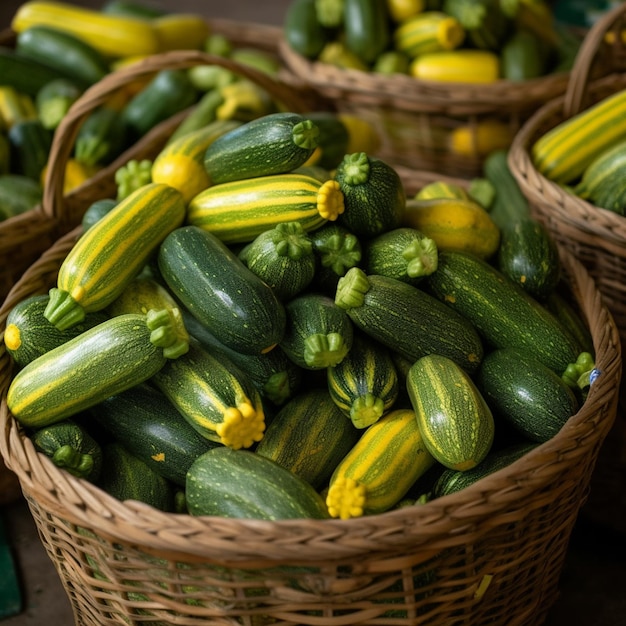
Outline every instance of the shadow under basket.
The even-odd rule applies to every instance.
[[[599,373],[583,406],[553,439],[539,446],[509,466],[456,493],[417,506],[349,520],[246,520],[165,513],[139,502],[117,500],[94,485],[57,468],[49,458],[37,452],[7,408],[6,395],[13,371],[9,354],[0,345],[0,451],[18,477],[46,551],[56,568],[73,607],[76,624],[98,626],[131,623],[194,625],[207,624],[259,626],[267,624],[335,626],[353,624],[401,625],[405,624],[535,626],[543,623],[558,594],[558,584],[573,527],[587,494],[598,452],[615,418],[621,363],[619,338],[613,321],[588,273],[569,253],[562,251],[563,270],[573,297],[591,330]],[[44,254],[20,279],[0,310],[1,331],[12,306],[25,295],[45,292],[54,284],[59,267],[79,233],[73,230]]]

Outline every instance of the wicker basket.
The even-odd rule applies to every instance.
[[[168,134],[182,120],[179,115],[156,127],[112,163],[100,171],[86,183],[65,197],[62,220],[50,207],[59,205],[60,197],[55,204],[49,200],[25,213],[0,222],[0,299],[4,298],[13,284],[32,263],[62,235],[76,225],[85,208],[85,202],[94,197],[109,197],[117,192],[114,175],[117,168],[131,159],[151,158],[157,153]],[[89,90],[57,131],[53,146],[55,152],[72,150],[75,134],[87,114],[113,90],[124,85],[134,77],[145,76],[160,69],[189,66],[206,62],[226,66],[266,87],[279,98],[287,101],[292,108],[311,109],[313,94],[302,89],[293,78],[290,83],[272,80],[258,72],[222,58],[191,52],[187,53],[172,53],[168,56],[159,56],[131,70],[109,75],[98,85]],[[247,46],[275,54],[278,60],[277,44],[279,32],[278,27],[222,19],[208,21],[212,32],[223,34],[237,46]],[[13,46],[16,35],[8,28],[0,33],[0,45]],[[50,188],[49,178],[45,187]],[[57,158],[53,152],[51,158]]]
[[[559,579],[573,526],[585,498],[598,451],[614,420],[621,366],[618,331],[590,276],[572,256],[563,251],[563,264],[574,299],[591,328],[600,376],[592,385],[587,401],[552,440],[540,446],[510,466],[457,493],[420,506],[349,520],[289,520],[274,522],[164,513],[138,502],[120,502],[93,485],[59,469],[36,450],[7,409],[6,394],[13,370],[10,358],[0,343],[0,452],[17,475],[48,555],[56,568],[69,597],[77,624],[95,626],[131,623],[198,625],[207,623],[254,626],[269,624],[334,626],[354,624],[451,626],[455,624],[518,626],[542,624],[557,597]],[[0,310],[0,332],[4,331],[7,313],[22,297],[47,291],[54,283],[58,269],[81,230],[70,231],[29,268],[11,291]],[[401,170],[408,191],[413,192],[434,176]]]
[[[496,120],[509,129],[511,139],[524,122],[541,105],[564,93],[569,79],[569,73],[561,72],[523,81],[500,80],[490,84],[453,83],[421,80],[405,75],[386,75],[336,67],[332,65],[310,60],[295,52],[282,36],[279,49],[285,65],[292,75],[307,83],[340,112],[354,114],[369,121],[377,130],[381,140],[378,156],[394,164],[456,176],[471,177],[481,174],[485,154],[479,149],[477,128],[483,121]],[[451,133],[464,128],[469,138],[461,154],[448,146]],[[607,45],[604,65],[595,70],[604,73],[615,64],[623,65],[623,59],[614,54],[615,50]],[[576,29],[574,34],[582,39],[584,31]]]

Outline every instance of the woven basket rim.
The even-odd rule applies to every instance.
[[[512,507],[532,508],[532,491],[550,482],[551,470],[558,472],[557,463],[567,454],[584,455],[588,447],[599,445],[610,429],[615,417],[621,368],[621,350],[617,328],[589,274],[571,254],[560,249],[564,268],[573,281],[572,287],[577,298],[582,301],[592,330],[600,375],[591,388],[586,402],[553,439],[539,446],[509,466],[460,491],[417,507],[346,520],[283,520],[274,522],[213,517],[195,517],[185,514],[165,513],[139,502],[121,502],[89,483],[60,470],[46,457],[36,451],[8,410],[6,403],[7,375],[2,382],[2,402],[0,406],[0,420],[4,426],[0,449],[7,465],[16,473],[25,492],[72,523],[95,530],[101,535],[122,544],[130,542],[149,551],[211,560],[225,564],[294,562],[302,564],[334,559],[352,559],[360,554],[427,544],[429,539],[441,532],[441,525],[453,520],[459,532],[489,524],[488,517],[504,514]],[[26,295],[43,268],[49,266],[49,260],[63,258],[79,231],[75,228],[50,249],[18,281],[0,311],[2,331],[12,298]],[[609,411],[602,420],[596,418],[608,405]],[[8,358],[0,346],[0,362]],[[266,547],[269,538],[273,540],[271,554]]]

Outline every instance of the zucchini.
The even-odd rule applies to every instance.
[[[263,176],[212,185],[194,197],[189,203],[187,209],[187,222],[211,233],[227,244],[248,243],[260,234],[282,222],[300,222],[306,232],[317,229],[329,221],[334,221],[344,210],[344,197],[336,180],[330,180],[323,182],[307,174],[288,173]]]
[[[164,52],[176,50],[202,50],[205,41],[210,32],[209,22],[201,15],[196,13],[176,11],[152,18],[151,23],[159,41],[159,52]]]
[[[51,81],[42,86],[37,92],[35,96],[35,103],[38,117],[45,128],[54,130],[65,116],[68,112],[70,108],[82,94],[83,90],[77,82],[64,78],[60,78]]]
[[[26,57],[39,61],[52,67],[84,88],[92,85],[104,78],[109,72],[108,62],[103,55],[83,38],[60,28],[43,25],[34,25],[18,33],[16,41],[16,51]]]
[[[514,347],[531,352],[544,364],[561,375],[569,365],[577,360],[579,353],[577,343],[552,314],[518,285],[485,261],[467,253],[451,251],[440,251],[438,270],[426,278],[430,292],[448,307],[466,318],[478,331],[490,347]]]
[[[481,339],[468,319],[421,289],[396,279],[377,275],[368,275],[361,269],[357,267],[350,269],[339,282],[335,298],[337,305],[344,308],[354,325],[374,339],[412,361],[429,354],[440,354],[448,357],[470,373],[475,372],[483,357],[483,345]]]
[[[574,393],[561,377],[534,357],[532,353],[510,348],[504,348],[491,351],[485,357],[477,375],[477,383],[480,387],[484,396],[498,417],[508,422],[529,440],[540,443],[547,441],[556,435],[571,416],[579,410],[579,403]]]
[[[88,409],[89,417],[105,432],[153,470],[176,485],[184,487],[187,471],[196,458],[209,449],[220,444],[208,440],[197,432],[163,394],[149,384],[141,384],[106,399],[102,402]]]
[[[225,357],[212,354],[198,343],[191,341],[188,352],[179,358],[170,361],[152,376],[151,382],[167,397],[194,429],[207,439],[235,449],[250,447],[262,439],[265,428],[265,417],[260,395],[247,376]]]
[[[368,65],[374,62],[379,55],[386,49],[390,41],[389,17],[385,2],[380,0],[344,0],[343,21],[343,35],[346,47],[362,61]]]
[[[47,164],[49,154],[52,144],[53,132],[49,129],[45,128],[39,119],[27,119],[13,124],[8,132],[8,136],[11,152],[12,171],[17,174],[21,174],[28,177],[37,182],[41,182],[43,173]]]
[[[471,196],[463,186],[452,181],[439,180],[435,180],[423,186],[414,196],[414,200],[428,200],[432,199],[445,198],[465,200],[471,200]]]
[[[43,189],[42,185],[39,181],[25,175],[12,173],[0,174],[0,221],[26,212],[40,204],[43,196]]]
[[[434,240],[427,236],[417,229],[408,227],[400,227],[386,232],[365,241],[364,248],[364,260],[363,269],[369,274],[376,274],[394,278],[413,285],[418,285],[422,278],[436,270],[438,259],[438,247]]]
[[[399,395],[400,384],[398,374],[389,350],[362,333],[356,333],[350,351],[340,363],[327,369],[327,378],[329,395],[344,415],[349,418],[356,429],[364,429],[376,422],[393,407]]]
[[[7,130],[14,124],[21,121],[37,119],[37,110],[33,99],[30,95],[19,92],[13,87],[9,85],[0,85],[0,121]]]
[[[74,157],[77,161],[90,167],[108,165],[128,147],[127,129],[124,118],[119,111],[105,104],[91,111],[81,125],[76,136],[74,151]]]
[[[593,338],[587,325],[583,320],[579,311],[564,294],[559,291],[562,283],[549,293],[543,302],[544,306],[550,311],[573,336],[578,343],[582,352],[594,353]]]
[[[105,198],[96,200],[91,203],[84,212],[81,224],[83,231],[87,230],[108,213],[116,206],[118,202],[116,199],[108,198]]]
[[[133,18],[150,19],[160,17],[167,14],[167,11],[152,4],[141,2],[137,2],[130,0],[109,0],[101,7],[101,11],[106,14],[124,16]]]
[[[67,419],[57,423],[42,427],[33,432],[30,437],[36,449],[50,458],[56,466],[65,470],[74,476],[94,482],[100,477],[103,463],[103,453],[100,445],[78,421]]]
[[[336,305],[331,297],[315,292],[308,291],[298,295],[285,303],[286,321],[285,331],[279,345],[294,363],[306,370],[319,370],[339,364],[351,349],[354,332],[353,325],[344,309]]]
[[[512,81],[522,81],[534,79],[549,74],[549,57],[548,52],[542,39],[530,31],[523,29],[516,29],[504,43],[500,51],[502,78]]]
[[[283,22],[283,31],[286,42],[295,52],[309,59],[316,59],[329,39],[329,35],[318,19],[316,7],[316,0],[292,0],[287,7]]]
[[[450,51],[443,51],[423,54],[415,58],[410,64],[410,73],[413,77],[421,80],[439,82],[452,82],[482,84],[490,84],[500,79],[500,58],[498,54],[488,50],[464,48]]]
[[[334,469],[359,439],[360,433],[342,414],[325,389],[310,389],[299,394],[286,403],[272,419],[263,438],[256,447],[255,452],[260,455],[271,459],[312,485],[318,491],[326,486]]]
[[[186,307],[190,313],[224,344],[230,348],[251,354],[259,354],[270,350],[279,343],[284,333],[286,316],[284,307],[276,297],[271,288],[247,268],[238,258],[236,254],[212,234],[195,226],[190,225],[177,228],[165,238],[159,249],[157,259],[160,273],[174,297]]]
[[[319,167],[329,170],[335,169],[347,152],[350,139],[349,129],[339,115],[333,112],[327,111],[313,111],[306,114],[306,118],[310,120],[315,124],[319,131],[317,140],[318,146],[310,158],[305,164],[314,164]]]
[[[203,454],[194,462],[188,472],[185,492],[188,510],[191,515],[214,515],[222,517],[269,520],[292,519],[325,519],[329,516],[323,499],[311,485],[274,461],[248,450],[235,450],[225,447],[217,447]]]
[[[424,441],[418,427],[414,411],[410,409],[398,409],[392,411],[366,429],[358,441],[335,469],[330,479],[326,502],[331,516],[345,519],[384,512],[396,505],[423,474],[435,464],[435,460],[424,445]]]
[[[103,464],[108,470],[102,473],[98,486],[110,495],[121,501],[130,500],[143,502],[165,512],[174,512],[174,487],[171,483],[124,447],[118,442],[114,441],[103,445]]]
[[[574,187],[574,193],[578,196],[584,199],[590,199],[591,202],[598,203],[594,199],[596,191],[609,181],[617,181],[623,179],[626,169],[626,139],[609,148],[601,152],[585,169],[582,174],[581,179]]]
[[[422,54],[435,52],[443,50],[452,50],[459,47],[465,39],[465,30],[457,18],[442,11],[422,11],[401,22],[393,32],[394,47],[412,59]]]
[[[441,10],[447,14],[456,18],[466,34],[466,49],[474,48],[500,53],[501,49],[509,34],[512,24],[511,20],[506,16],[501,7],[499,0],[444,0]]]
[[[82,321],[86,312],[104,309],[119,296],[126,286],[145,265],[166,236],[184,221],[185,207],[181,194],[169,186],[155,183],[143,186],[119,203],[80,237],[64,260],[59,270],[56,287],[50,289],[50,301],[45,313],[45,318],[62,330]]]
[[[484,459],[492,447],[495,431],[493,414],[481,392],[467,372],[447,357],[435,353],[419,358],[411,367],[408,373],[406,383],[409,396],[425,446],[436,460],[447,468],[463,471],[473,468]]]
[[[313,280],[316,269],[316,259],[314,255],[312,243],[300,222],[282,222],[259,235],[239,252],[238,256],[249,269],[270,286],[279,300],[286,302],[304,290]]]
[[[43,316],[49,300],[48,294],[39,294],[25,298],[14,305],[7,316],[4,337],[4,343],[7,350],[18,367],[23,367],[38,357],[55,348],[109,318],[104,312],[95,312],[87,314],[82,322],[64,330],[59,330]]]
[[[402,181],[396,170],[386,162],[363,152],[345,155],[335,172],[335,178],[344,197],[345,208],[338,220],[357,236],[374,236],[386,231],[400,226],[405,209],[406,197]]]
[[[204,157],[204,166],[212,185],[262,176],[285,173],[297,168],[305,163],[318,145],[319,128],[311,120],[301,114],[288,112],[278,112],[262,116],[237,127],[219,137],[207,147]]]
[[[168,311],[152,311],[146,316],[130,314],[108,319],[31,361],[14,376],[7,393],[7,404],[14,417],[26,427],[39,428],[72,416],[102,401],[108,397],[147,380],[163,367],[168,359],[165,353],[169,345],[178,339],[171,325]]]

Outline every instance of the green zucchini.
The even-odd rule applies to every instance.
[[[67,419],[41,428],[32,433],[30,437],[36,449],[51,458],[52,462],[58,467],[64,469],[74,476],[94,482],[98,480],[101,474],[103,457],[101,446],[82,424],[72,419]]]
[[[16,43],[17,52],[28,58],[38,61],[55,69],[70,79],[85,87],[92,85],[104,78],[109,72],[109,63],[102,54],[83,39],[59,28],[43,25],[33,25],[18,33]]]
[[[212,234],[195,226],[190,225],[178,228],[168,235],[159,248],[157,260],[160,273],[171,292],[202,324],[224,344],[230,348],[251,354],[259,354],[271,350],[283,337],[286,316],[284,308],[270,287],[248,269],[228,247]]]
[[[353,267],[340,280],[336,291],[335,302],[347,311],[349,317],[355,325],[368,335],[413,362],[419,358],[433,353],[447,356],[471,374],[476,371],[482,359],[484,351],[482,341],[470,321],[423,290],[396,279],[377,275],[367,275],[361,268]]]
[[[109,0],[101,7],[101,11],[106,14],[119,15],[144,19],[158,18],[168,14],[167,11],[151,3],[143,2],[139,2],[128,0]]]
[[[455,17],[460,23],[466,34],[466,41],[471,47],[485,50],[500,51],[509,34],[513,22],[503,13],[499,0],[444,0],[441,6],[442,10],[449,15]]]
[[[344,0],[343,23],[343,34],[347,48],[365,63],[370,65],[386,49],[390,41],[389,16],[386,3],[379,0]]]
[[[366,429],[357,442],[335,469],[329,482],[326,503],[331,516],[345,519],[384,512],[392,508],[404,497],[415,482],[435,464],[435,460],[425,446],[423,438],[418,427],[415,412],[410,409],[398,409],[392,411]]]
[[[503,44],[500,53],[502,78],[513,81],[525,81],[541,77],[548,73],[550,57],[544,41],[530,30],[518,28],[512,33]]]
[[[53,132],[45,127],[39,119],[29,119],[14,123],[8,131],[8,137],[11,149],[11,155],[12,171],[17,174],[21,174],[30,178],[37,182],[41,182],[44,169],[48,162],[49,151],[52,145]]]
[[[87,312],[105,309],[113,300],[118,297],[154,254],[165,237],[183,223],[185,212],[185,205],[180,193],[167,185],[154,183],[143,186],[121,201],[82,235],[74,245],[62,263],[58,273],[57,285],[50,290],[50,301],[44,316],[61,330],[81,321]]]
[[[377,421],[393,407],[399,395],[399,377],[389,350],[365,335],[358,333],[354,337],[352,347],[341,363],[327,369],[327,378],[329,395],[344,415],[349,418],[356,428],[361,429],[366,428]]]
[[[40,204],[43,194],[43,188],[40,182],[22,174],[8,173],[0,175],[0,220],[6,219],[23,213],[31,209]]]
[[[169,362],[151,377],[152,382],[180,412],[193,428],[205,438],[235,449],[250,447],[262,439],[265,428],[265,417],[260,395],[248,377],[236,366],[222,355],[212,354],[198,342],[190,341],[188,352],[180,357]]]
[[[307,174],[288,173],[255,177],[231,182],[212,185],[192,198],[187,207],[187,222],[210,232],[227,244],[248,243],[265,231],[283,222],[299,222],[307,233],[330,221],[334,221],[344,210],[344,197],[336,180],[330,180],[323,182]]]
[[[91,167],[108,165],[128,147],[127,138],[127,129],[124,119],[119,110],[106,105],[102,105],[89,113],[79,128],[75,141],[74,156],[77,161]]]
[[[590,199],[593,203],[597,188],[601,188],[608,181],[617,181],[623,178],[626,173],[626,139],[601,152],[584,170],[580,180],[574,187],[574,193],[578,196],[584,199]]]
[[[312,160],[315,165],[329,171],[335,169],[348,151],[350,139],[349,130],[339,115],[330,111],[314,111],[306,114],[306,117],[312,121],[319,129],[318,142],[318,148],[312,156]]]
[[[436,270],[438,261],[438,248],[435,241],[418,230],[410,227],[401,227],[387,231],[367,240],[364,245],[364,259],[363,268],[367,274],[376,274],[394,278],[413,285],[417,286],[422,279]]]
[[[278,112],[265,115],[245,123],[217,138],[206,150],[204,158],[204,165],[210,181],[212,185],[261,176],[286,173],[303,165],[313,153],[318,144],[319,129],[311,120],[301,114],[288,112]]]
[[[271,459],[292,472],[319,490],[326,486],[334,469],[353,446],[359,438],[360,434],[340,411],[326,389],[308,389],[288,401],[273,418],[263,438],[256,447],[255,452],[260,455]]]
[[[546,308],[550,311],[573,336],[578,343],[581,351],[592,353],[594,352],[593,338],[588,326],[583,319],[579,310],[572,303],[570,299],[566,296],[566,292],[561,293],[559,289],[564,284],[562,283],[546,297],[543,303]]]
[[[532,352],[543,364],[561,375],[569,365],[577,360],[579,351],[577,343],[556,318],[533,297],[487,262],[472,255],[453,251],[440,251],[438,270],[426,278],[429,290],[446,306],[463,316],[476,328],[486,343],[492,347],[514,347]]]
[[[484,358],[477,376],[477,383],[487,401],[500,418],[509,422],[529,440],[541,443],[549,440],[557,434],[570,417],[576,413],[579,407],[577,398],[572,390],[561,377],[534,357],[533,353],[509,348],[504,348],[491,351]]]
[[[79,335],[86,330],[106,320],[109,316],[102,312],[95,312],[87,314],[82,322],[68,329],[59,330],[43,316],[50,298],[45,294],[29,296],[15,304],[7,316],[4,337],[4,343],[7,350],[18,367],[23,367],[38,357]]]
[[[290,519],[325,519],[329,516],[323,499],[311,485],[274,461],[248,450],[235,450],[225,447],[217,447],[203,454],[193,463],[188,472],[185,491],[188,510],[191,515],[213,515],[230,518],[273,520]]]
[[[109,198],[104,198],[93,201],[84,212],[81,224],[84,232],[92,226],[115,207],[118,203],[117,199]]]
[[[344,196],[344,211],[338,218],[341,223],[358,236],[374,236],[400,226],[405,209],[406,197],[402,181],[396,170],[386,162],[362,152],[346,154],[336,170],[335,177]]]
[[[97,485],[110,495],[121,501],[130,500],[143,502],[165,512],[170,512],[174,511],[175,492],[172,484],[153,469],[130,452],[118,442],[108,442],[103,447],[103,464],[106,468]]]
[[[286,325],[284,334],[279,344],[291,360],[305,370],[318,370],[339,364],[348,353],[352,346],[354,331],[352,323],[345,310],[337,305],[331,297],[312,291],[306,291],[285,303],[286,317]]]
[[[270,286],[279,300],[284,302],[294,297],[305,289],[313,280],[316,269],[316,258],[314,254],[312,242],[300,222],[282,222],[258,235],[255,239],[238,253],[240,260],[255,274]]]
[[[152,386],[144,383],[112,396],[87,410],[90,417],[105,432],[153,470],[174,484],[184,487],[187,471],[196,458],[209,449],[220,444],[208,440],[196,431],[165,396]]]
[[[171,323],[169,313],[164,310],[151,312],[146,316],[130,314],[108,319],[31,361],[14,376],[7,393],[7,404],[14,417],[26,427],[39,428],[72,416],[102,401],[106,398],[147,380],[166,364],[168,357],[164,356],[170,343],[178,340]]]
[[[83,89],[74,81],[64,78],[60,78],[45,84],[35,95],[35,103],[38,117],[41,121],[44,127],[50,129],[55,129],[68,112],[70,108],[83,93]]]
[[[316,7],[316,0],[292,0],[288,5],[283,22],[283,31],[286,41],[293,50],[303,56],[310,59],[316,59],[329,39],[328,33],[318,19]]]

